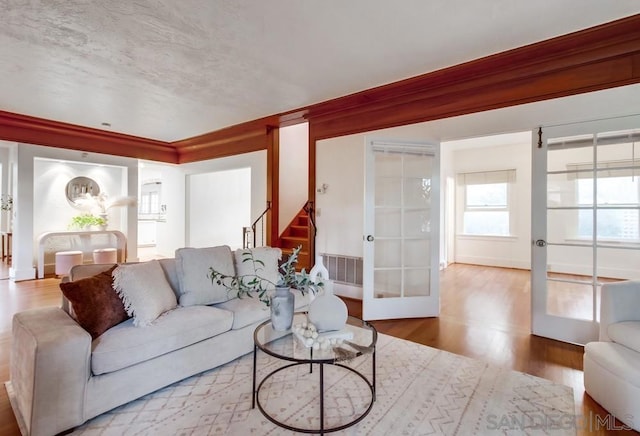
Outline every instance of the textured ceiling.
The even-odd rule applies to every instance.
[[[99,128],[102,122],[111,123],[109,130],[166,141],[183,139],[260,117],[290,110],[610,21],[640,12],[640,0],[541,0],[535,1],[493,0],[163,0],[88,0],[0,0],[0,110]]]

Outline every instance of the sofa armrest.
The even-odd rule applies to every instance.
[[[607,331],[609,325],[615,323],[625,321],[635,321],[640,320],[640,281],[620,281],[622,282],[607,283],[602,286],[601,293],[600,322],[600,331],[599,335],[600,341],[611,341]]]
[[[12,404],[18,420],[22,422],[28,434],[32,436],[50,436],[81,424],[84,420],[84,395],[90,372],[91,336],[61,309],[52,307],[21,312],[14,315],[12,326],[12,349],[10,367],[10,382],[13,395]]]

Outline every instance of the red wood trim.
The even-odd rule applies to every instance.
[[[70,124],[2,111],[0,111],[0,139],[10,141],[69,149],[100,153],[173,163],[178,163],[176,149],[166,142],[154,140]]]
[[[216,158],[267,149],[268,145],[268,134],[269,126],[278,125],[278,117],[267,117],[194,137],[174,142],[170,145],[175,147],[179,155],[179,163],[183,163]]]
[[[267,201],[271,201],[271,208],[267,216],[267,235],[266,242],[267,246],[279,246],[279,167],[280,155],[279,128],[275,127],[269,129],[267,136],[267,178],[266,182],[267,190]]]
[[[311,124],[309,124],[308,153],[308,200],[312,202],[317,217],[316,191],[317,173],[316,169],[317,161],[317,141],[315,133],[315,127]],[[316,253],[316,240],[310,232],[309,237],[309,258],[310,266],[315,265]]]
[[[638,67],[640,51],[640,14],[621,20],[490,56],[427,74],[318,104],[309,108],[308,116],[310,124],[316,124],[316,138],[320,139],[432,120],[598,90],[640,82]]]

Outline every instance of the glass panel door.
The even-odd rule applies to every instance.
[[[626,117],[617,119],[561,126],[545,127],[533,133],[532,228],[533,245],[532,258],[532,330],[534,334],[573,343],[584,344],[597,338],[601,285],[610,281],[640,278],[640,219],[640,117]]]
[[[381,319],[411,317],[437,316],[439,312],[438,274],[439,254],[439,195],[438,176],[439,168],[437,144],[402,144],[379,141],[369,141],[367,145],[365,200],[364,274],[363,283],[363,319]]]

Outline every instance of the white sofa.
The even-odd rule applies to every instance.
[[[589,343],[585,346],[584,361],[584,383],[586,392],[605,409],[629,427],[640,431],[640,281],[626,281],[602,285],[601,298],[599,341]]]
[[[51,436],[75,427],[102,413],[180,380],[231,361],[253,350],[253,333],[256,326],[269,317],[269,310],[256,298],[232,298],[225,302],[211,305],[195,304],[188,306],[179,306],[156,319],[151,326],[136,327],[130,319],[111,328],[95,339],[75,321],[67,304],[60,308],[45,308],[22,312],[14,315],[10,377],[7,388],[14,411],[23,433],[33,436]],[[176,259],[161,259],[160,265],[177,299],[181,301],[180,264]],[[84,265],[73,267],[70,280],[77,280],[108,269],[114,265]],[[309,298],[296,292],[296,309],[305,309]],[[277,266],[270,272],[277,274]]]

